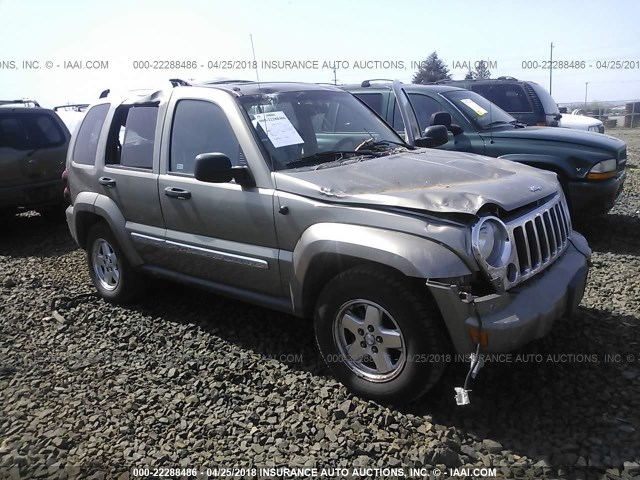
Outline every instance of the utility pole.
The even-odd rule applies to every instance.
[[[586,114],[587,104],[587,98],[588,86],[589,82],[585,82],[585,97],[584,104],[585,112]]]
[[[550,71],[549,90],[550,95],[552,92],[552,79],[553,59],[553,49],[554,47],[553,42],[551,42],[550,47]]]
[[[334,66],[333,71],[334,77],[333,81],[334,85],[337,85],[337,78],[336,73],[337,75],[337,70]]]

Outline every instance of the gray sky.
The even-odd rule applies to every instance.
[[[0,99],[30,97],[47,106],[71,102],[92,102],[103,89],[152,88],[173,77],[203,80],[222,77],[256,80],[250,38],[252,34],[261,80],[333,82],[333,73],[328,62],[341,62],[337,73],[338,83],[353,83],[372,78],[397,78],[409,82],[417,69],[411,64],[422,60],[435,49],[451,70],[454,79],[464,78],[467,63],[482,60],[492,61],[491,76],[508,75],[537,82],[549,90],[549,71],[543,63],[549,60],[550,42],[554,42],[553,59],[566,62],[567,68],[554,68],[552,94],[557,102],[584,101],[586,82],[589,101],[640,99],[640,2],[630,0],[545,1],[494,0],[482,2],[407,1],[253,0],[218,1],[206,0],[157,1],[88,1],[0,0]],[[147,60],[151,68],[155,61],[191,62],[197,68],[145,69]],[[268,61],[305,61],[308,69],[278,68]],[[107,68],[87,69],[87,61],[100,61]],[[25,68],[25,61],[37,61],[38,69]]]

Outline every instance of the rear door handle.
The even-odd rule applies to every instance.
[[[167,187],[164,189],[165,195],[166,195],[173,198],[184,199],[190,199],[191,197],[191,192],[187,190],[181,188],[175,187]]]
[[[107,187],[114,187],[116,186],[116,182],[113,178],[107,177],[101,177],[97,180],[99,184]]]

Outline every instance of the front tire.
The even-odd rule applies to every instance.
[[[106,224],[98,223],[91,228],[88,234],[87,249],[87,262],[91,279],[100,296],[111,303],[124,304],[133,300],[142,291],[142,282],[141,275],[135,271],[125,256],[115,237]]]
[[[318,300],[315,318],[316,339],[323,358],[338,380],[356,395],[387,403],[404,403],[418,399],[436,384],[444,372],[450,347],[437,306],[428,296],[428,291],[419,288],[413,281],[390,269],[369,265],[355,267],[338,275],[323,290]]]

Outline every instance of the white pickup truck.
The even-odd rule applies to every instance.
[[[567,113],[561,113],[562,117],[559,121],[559,127],[578,129],[602,133],[604,133],[604,125],[602,121],[582,114],[576,114],[577,110],[574,110],[571,114]]]

